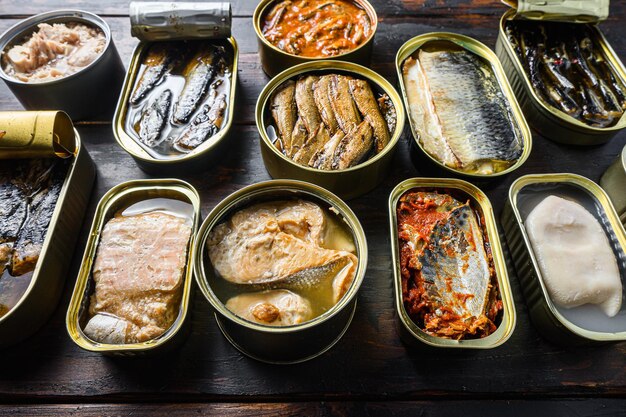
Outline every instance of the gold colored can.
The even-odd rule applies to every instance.
[[[303,362],[321,355],[337,343],[348,329],[356,308],[357,294],[366,272],[368,253],[365,233],[357,217],[347,204],[330,192],[316,185],[304,182],[289,180],[270,180],[245,187],[228,196],[211,211],[204,221],[198,233],[194,251],[194,274],[200,289],[215,311],[216,320],[223,334],[232,345],[244,354],[262,362],[286,364]],[[218,277],[208,257],[207,241],[212,230],[232,215],[237,210],[258,202],[299,198],[317,203],[335,213],[348,227],[352,234],[356,248],[358,263],[354,279],[348,289],[339,302],[321,315],[301,324],[286,326],[266,326],[243,319],[229,310],[215,292]]]
[[[599,127],[591,126],[559,110],[544,102],[535,91],[512,44],[505,33],[505,25],[507,21],[515,19],[516,10],[509,10],[500,18],[499,31],[496,44],[496,53],[509,80],[529,124],[542,135],[558,143],[577,145],[596,145],[605,143],[626,126],[626,118],[624,114],[614,125],[606,127]],[[626,84],[626,69],[600,30],[596,25],[587,25],[595,37],[593,41],[600,49],[617,76]],[[584,2],[590,4],[594,2]]]
[[[139,71],[147,51],[155,42],[140,42],[133,52],[116,109],[113,121],[113,132],[116,140],[121,147],[134,158],[140,168],[148,173],[159,174],[178,174],[182,171],[195,171],[206,168],[209,159],[216,158],[223,150],[234,119],[236,86],[237,82],[239,52],[236,40],[231,37],[227,39],[213,40],[216,44],[222,45],[227,48],[232,59],[232,64],[225,123],[217,133],[188,153],[175,157],[156,158],[143,148],[126,130],[126,119],[129,109],[129,102],[135,81],[139,75]],[[187,123],[192,124],[193,119]]]
[[[516,15],[520,16],[527,19],[538,20],[562,21],[577,22],[596,22],[604,20],[608,17],[610,0],[538,0],[502,0],[503,3],[516,10]]]
[[[622,224],[626,224],[626,146],[625,146],[614,162],[608,168],[600,179],[600,184],[609,196],[621,220]]]
[[[411,178],[400,183],[392,190],[389,199],[389,212],[392,256],[394,273],[394,297],[400,335],[407,344],[419,347],[429,346],[437,348],[468,349],[488,349],[497,347],[507,341],[514,331],[516,320],[516,313],[507,270],[494,215],[492,206],[487,196],[477,187],[465,181],[457,179],[417,178]],[[484,218],[484,231],[488,239],[492,253],[493,263],[503,307],[502,317],[496,331],[486,337],[478,339],[456,340],[433,336],[425,332],[411,319],[404,306],[403,297],[397,212],[397,206],[402,195],[411,190],[451,190],[463,195],[476,206]]]
[[[0,112],[0,159],[35,158],[42,158],[55,157],[68,158],[75,155],[77,149],[76,136],[72,122],[67,114],[61,111],[10,111],[8,112]]]
[[[195,236],[200,220],[200,198],[193,186],[181,180],[175,179],[153,179],[149,180],[137,180],[124,182],[112,188],[103,196],[98,204],[83,256],[81,265],[66,316],[66,325],[69,336],[79,347],[89,351],[110,355],[129,356],[168,349],[180,344],[183,340],[190,323],[187,319],[192,292],[192,274]],[[177,200],[191,204],[194,214],[186,266],[178,316],[170,328],[160,336],[145,342],[128,344],[111,344],[95,342],[84,334],[83,327],[87,319],[90,297],[94,289],[92,270],[101,234],[105,224],[119,211],[142,200],[161,198]]]
[[[306,63],[295,66],[284,71],[275,77],[268,83],[260,94],[256,106],[256,123],[261,139],[261,152],[266,169],[273,178],[287,178],[311,182],[327,189],[345,199],[351,199],[369,192],[379,184],[389,172],[394,153],[405,124],[405,114],[401,99],[394,87],[383,77],[372,70],[353,63],[340,61],[327,60]],[[301,165],[295,162],[280,151],[272,142],[267,132],[267,128],[271,123],[271,114],[269,101],[274,91],[287,80],[292,79],[304,74],[322,74],[335,72],[352,76],[366,80],[371,86],[374,92],[381,92],[388,95],[396,110],[396,125],[389,142],[382,151],[371,158],[353,167],[340,170],[323,170]]]
[[[417,129],[412,119],[408,117],[415,145],[419,150],[419,159],[431,162],[441,171],[472,180],[486,180],[508,174],[520,167],[530,156],[532,145],[532,136],[521,109],[517,101],[500,62],[494,52],[481,42],[467,36],[448,32],[434,32],[417,36],[404,43],[397,52],[395,63],[401,91],[407,113],[410,114],[410,106],[404,81],[402,67],[404,62],[417,51],[429,44],[442,44],[449,43],[467,50],[481,58],[488,63],[497,79],[500,88],[510,106],[511,113],[516,124],[519,128],[523,144],[523,150],[521,155],[515,163],[506,169],[490,174],[467,172],[447,166],[426,151],[420,139]]]
[[[366,0],[352,0],[366,12],[371,24],[371,33],[367,39],[356,48],[344,53],[329,57],[307,57],[290,54],[278,48],[268,41],[263,34],[262,27],[262,20],[271,7],[278,0],[261,0],[258,4],[253,14],[253,23],[258,42],[258,49],[262,67],[264,72],[271,77],[275,76],[286,69],[298,64],[319,62],[325,60],[337,60],[353,62],[365,66],[369,66],[374,39],[378,24],[378,20],[376,12],[373,6]]]
[[[540,174],[526,175],[519,178],[511,185],[501,219],[508,245],[526,301],[532,322],[539,332],[547,339],[556,344],[567,346],[626,340],[626,331],[597,331],[579,326],[566,317],[554,304],[549,294],[525,226],[526,218],[539,201],[542,195],[557,195],[573,200],[582,205],[596,218],[604,230],[614,251],[618,255],[618,264],[623,285],[626,268],[624,264],[626,245],[626,233],[608,196],[596,183],[582,176],[568,173]]]
[[[0,317],[0,348],[15,344],[33,334],[45,323],[56,308],[63,289],[75,245],[89,201],[96,174],[95,166],[86,148],[82,146],[78,132],[72,128],[74,154],[68,158],[72,159],[51,217],[36,267],[33,272],[26,290],[19,300],[7,313]],[[60,112],[0,112],[0,119],[12,119],[24,121],[22,127],[29,125],[33,127],[41,123],[45,126],[55,119],[66,128],[66,116]],[[15,153],[16,157],[22,158],[23,154]],[[41,136],[33,133],[34,138]],[[0,154],[7,151],[3,149]],[[15,137],[20,137],[17,132]],[[9,149],[10,153],[16,152]],[[12,127],[18,127],[17,123]]]

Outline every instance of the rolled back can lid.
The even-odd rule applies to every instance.
[[[53,157],[68,158],[76,154],[76,137],[73,124],[68,115],[61,111],[2,111],[0,115],[0,159],[37,158],[48,158]]]
[[[144,41],[155,41],[193,39],[222,39],[231,37],[231,4],[227,2],[172,2],[138,1],[129,3],[129,12],[132,36]]]
[[[516,10],[516,16],[520,16],[529,19],[535,20],[558,21],[566,21],[576,23],[591,23],[606,20],[609,14],[609,8],[610,0],[500,0],[504,3]]]

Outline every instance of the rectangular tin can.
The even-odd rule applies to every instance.
[[[324,60],[338,60],[351,62],[365,66],[369,66],[374,40],[378,25],[378,20],[376,12],[373,6],[366,0],[352,0],[357,4],[367,13],[372,27],[372,32],[369,37],[360,45],[356,48],[345,53],[329,57],[306,57],[290,54],[278,48],[269,42],[262,33],[262,19],[269,10],[271,5],[278,0],[260,0],[253,14],[253,23],[258,43],[258,48],[262,69],[268,76],[273,77],[286,69],[299,64],[306,63],[312,63]]]
[[[626,145],[615,160],[609,167],[602,176],[600,180],[600,184],[601,186],[609,196],[621,220],[622,224],[626,224]]]
[[[128,181],[115,186],[104,195],[98,204],[83,256],[81,265],[66,316],[66,325],[69,336],[78,346],[86,350],[107,355],[130,356],[169,349],[179,345],[190,328],[190,320],[186,320],[190,307],[192,291],[192,261],[195,236],[200,220],[200,198],[193,186],[181,180],[175,179],[149,179]],[[181,299],[179,315],[170,328],[161,336],[142,343],[124,344],[110,344],[94,342],[83,333],[82,328],[87,315],[91,295],[94,289],[92,270],[102,230],[107,221],[119,210],[140,201],[154,198],[170,198],[190,203],[193,207],[194,216]]]
[[[533,203],[533,195],[552,193],[565,195],[586,206],[600,223],[607,234],[614,251],[619,252],[618,263],[623,282],[626,269],[626,234],[606,193],[594,182],[577,174],[560,173],[558,174],[535,174],[522,176],[511,185],[501,218],[508,245],[526,301],[532,322],[538,331],[547,339],[554,343],[566,346],[626,340],[626,331],[612,333],[587,330],[576,325],[559,312],[550,298],[524,225],[525,218],[529,212]]]
[[[115,112],[113,123],[113,131],[116,141],[125,151],[131,155],[141,169],[152,174],[165,174],[178,175],[182,172],[198,171],[207,167],[211,161],[217,161],[219,156],[225,150],[228,137],[234,118],[239,52],[236,40],[232,37],[214,41],[229,48],[233,61],[231,71],[229,98],[227,108],[226,124],[214,135],[192,151],[180,157],[164,159],[158,159],[152,156],[137,143],[125,130],[125,125],[129,101],[135,80],[139,74],[144,55],[154,42],[140,42],[134,49]]]
[[[615,125],[607,127],[596,127],[590,126],[548,105],[536,94],[514,49],[505,32],[505,22],[515,18],[516,10],[509,10],[501,17],[496,45],[496,52],[529,124],[542,135],[556,142],[574,145],[596,145],[605,143],[626,126],[626,117],[622,116]],[[600,30],[596,25],[588,25],[595,35],[595,41],[600,47],[617,76],[626,81],[626,69]]]
[[[245,355],[262,362],[278,364],[291,364],[310,360],[322,354],[334,346],[342,337],[348,329],[356,309],[357,294],[365,275],[368,256],[366,236],[358,218],[345,202],[330,192],[316,185],[304,182],[291,180],[270,180],[245,187],[228,196],[217,205],[205,219],[198,233],[195,250],[194,267],[195,278],[202,292],[213,308],[218,326],[229,342]],[[214,290],[217,276],[208,257],[207,242],[210,231],[237,210],[255,202],[299,198],[316,202],[338,214],[352,231],[358,259],[358,264],[354,279],[348,290],[336,304],[323,314],[301,324],[286,326],[266,326],[243,319],[230,311]]]
[[[71,157],[73,161],[68,171],[52,215],[39,257],[28,288],[16,305],[0,319],[0,348],[15,344],[33,334],[45,323],[56,307],[64,287],[66,276],[72,259],[72,255],[90,197],[96,174],[95,166],[86,148],[82,146],[78,132],[72,128],[73,140],[76,152]],[[50,126],[57,118],[61,120],[67,116],[59,117],[60,112],[4,112],[3,116],[23,121],[25,125],[31,126],[37,123]],[[28,156],[28,149],[25,153],[13,153],[17,157]],[[43,119],[47,119],[49,123],[43,123]]]
[[[405,114],[401,99],[395,88],[383,77],[370,69],[350,62],[327,60],[301,64],[284,71],[270,81],[259,95],[256,105],[256,123],[260,138],[261,152],[266,169],[273,178],[287,178],[311,182],[327,189],[343,198],[348,199],[354,198],[369,192],[379,184],[389,172],[394,153],[403,131],[405,122]],[[395,107],[396,113],[396,126],[386,147],[376,155],[368,160],[349,168],[341,170],[323,170],[301,165],[293,161],[278,150],[271,140],[266,130],[271,121],[270,100],[273,92],[286,81],[301,75],[314,73],[319,74],[334,72],[342,73],[366,80],[372,87],[373,91],[379,91],[387,94]]]
[[[426,346],[437,348],[468,349],[489,349],[499,346],[508,340],[514,331],[516,320],[516,313],[506,265],[492,207],[488,198],[479,188],[465,181],[457,179],[412,178],[403,181],[391,191],[389,199],[389,216],[394,279],[394,297],[400,335],[403,341],[409,345],[422,348]],[[488,336],[480,339],[454,340],[429,335],[416,325],[407,313],[403,303],[402,282],[400,267],[400,252],[396,210],[400,197],[408,191],[416,189],[430,190],[445,189],[454,190],[467,196],[482,213],[484,220],[484,231],[491,246],[493,262],[503,308],[501,321],[496,331]]]
[[[470,173],[447,166],[429,154],[424,148],[411,117],[408,117],[411,132],[413,139],[411,143],[412,149],[418,148],[413,162],[420,170],[422,161],[434,166],[436,173],[446,175],[451,173],[462,178],[481,181],[505,175],[519,168],[530,156],[532,145],[532,135],[509,82],[497,56],[484,44],[472,38],[459,34],[443,32],[434,32],[417,36],[404,43],[397,52],[395,64],[400,88],[407,114],[411,112],[406,89],[404,84],[402,67],[405,60],[418,50],[429,43],[439,44],[448,42],[474,53],[488,63],[497,79],[500,88],[509,104],[513,116],[521,132],[523,144],[522,154],[514,164],[506,169],[492,174]]]

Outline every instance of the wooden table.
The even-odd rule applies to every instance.
[[[590,348],[568,349],[552,345],[539,336],[529,321],[528,311],[515,273],[510,275],[517,311],[517,327],[507,344],[489,351],[425,351],[408,348],[398,338],[392,292],[392,271],[387,212],[388,193],[401,180],[426,174],[412,164],[407,149],[411,136],[407,128],[396,153],[393,169],[387,179],[371,193],[348,202],[363,223],[370,247],[368,271],[358,297],[357,312],[347,334],[332,350],[317,359],[294,366],[275,366],[259,363],[240,354],[222,337],[206,300],[196,290],[191,334],[180,349],[162,356],[147,358],[110,358],[80,350],[66,335],[65,315],[88,231],[99,198],[114,185],[126,180],[148,177],[115,142],[110,123],[81,123],[78,130],[97,166],[98,177],[75,253],[63,297],[53,317],[33,338],[0,353],[0,415],[41,415],[79,413],[87,415],[158,415],[182,416],[206,411],[228,416],[250,412],[256,415],[407,415],[451,416],[460,414],[525,416],[539,412],[543,414],[626,416],[626,343]],[[201,174],[181,176],[200,191],[204,216],[222,198],[245,185],[269,179],[260,156],[259,139],[253,116],[256,98],[268,79],[261,70],[251,18],[255,0],[233,1],[233,31],[241,49],[236,117],[229,152],[219,165],[209,166]],[[371,66],[397,85],[394,63],[396,50],[408,39],[421,33],[445,30],[470,35],[494,48],[499,18],[507,8],[495,0],[372,0],[380,19]],[[626,142],[624,131],[605,146],[579,148],[558,145],[535,134],[532,155],[520,169],[486,190],[499,215],[510,183],[522,174],[569,171],[597,180]],[[28,1],[0,0],[0,32],[28,15],[71,6],[103,15],[112,28],[114,40],[125,64],[137,40],[130,37],[127,0],[32,0]],[[610,18],[600,26],[618,55],[626,60],[626,3],[613,0]],[[3,82],[0,88],[0,110],[22,109]]]

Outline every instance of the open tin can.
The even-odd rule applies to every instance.
[[[555,21],[575,23],[580,29],[589,31],[591,41],[610,69],[611,77],[616,77],[621,85],[626,85],[626,71],[621,61],[595,23],[605,19],[608,14],[608,1],[559,1],[531,2],[519,0],[518,10],[513,9],[506,11],[500,20],[498,37],[496,44],[496,53],[500,60],[517,98],[530,125],[544,136],[556,142],[573,145],[598,145],[606,142],[626,126],[626,118],[623,114],[616,122],[607,126],[595,126],[585,123],[550,104],[535,91],[534,84],[539,85],[537,80],[531,80],[522,62],[520,47],[513,44],[507,33],[506,25],[510,22],[527,18],[526,24],[535,24],[530,20],[541,20],[536,24],[557,25],[566,23],[550,23]],[[570,80],[574,86],[583,86],[583,80]],[[605,78],[599,82],[609,82]],[[504,3],[516,6],[508,1]]]
[[[0,70],[0,76],[24,107],[28,110],[47,110],[58,109],[64,111],[74,120],[111,120],[124,75],[124,67],[113,41],[111,31],[107,23],[97,15],[85,11],[75,10],[57,10],[32,16],[17,23],[0,36],[0,57],[16,44],[37,31],[39,24],[67,23],[75,22],[99,29],[104,34],[106,41],[104,49],[94,61],[74,73],[48,81],[40,82],[26,82],[6,73],[3,58]]]
[[[513,259],[533,324],[546,339],[561,345],[579,345],[597,342],[622,341],[626,339],[626,306],[622,305],[621,311],[613,318],[618,326],[621,320],[622,329],[590,329],[591,316],[583,317],[591,312],[587,310],[575,316],[572,311],[585,306],[567,309],[556,306],[550,296],[545,283],[525,225],[526,218],[535,206],[549,195],[556,195],[579,203],[596,218],[607,236],[616,258],[623,285],[626,272],[626,234],[607,195],[597,184],[587,178],[574,174],[562,173],[560,174],[536,174],[522,176],[511,185],[502,215],[502,222],[511,255]]]
[[[192,260],[194,256],[194,239],[200,220],[200,200],[196,190],[188,183],[175,179],[153,179],[128,181],[115,186],[104,195],[98,204],[74,289],[66,317],[66,325],[69,336],[79,347],[89,351],[110,355],[130,356],[169,349],[181,343],[190,327],[190,322],[187,318],[192,292]],[[137,203],[151,199],[167,199],[180,201],[191,205],[193,216],[186,265],[183,272],[183,281],[180,289],[182,293],[178,313],[174,322],[164,333],[157,337],[144,342],[115,344],[111,343],[101,343],[90,339],[83,331],[88,320],[90,299],[95,288],[92,272],[103,229],[106,223],[123,210]]]
[[[357,294],[365,274],[367,263],[367,244],[363,228],[352,210],[339,198],[323,188],[304,182],[289,180],[272,180],[248,186],[228,196],[215,207],[207,217],[201,227],[196,240],[194,264],[194,271],[199,287],[215,311],[216,320],[223,334],[233,346],[246,355],[262,362],[285,364],[302,362],[321,355],[337,343],[348,329],[356,308]],[[244,319],[227,308],[223,293],[220,288],[225,280],[217,273],[209,257],[208,245],[209,235],[215,228],[233,215],[237,211],[255,203],[288,200],[299,199],[315,203],[337,216],[337,220],[343,223],[351,233],[358,260],[354,277],[349,287],[338,302],[322,314],[307,321],[287,326],[271,326]]]
[[[256,106],[256,123],[261,139],[260,143],[263,160],[268,173],[274,178],[287,178],[311,182],[327,189],[343,198],[348,199],[362,195],[372,190],[382,181],[389,171],[395,150],[403,130],[405,122],[405,114],[401,99],[394,87],[384,77],[369,69],[347,61],[326,61],[307,62],[288,69],[275,77],[268,83],[259,96]],[[321,75],[331,73],[348,75],[368,81],[374,93],[384,93],[389,97],[395,109],[396,123],[394,131],[390,133],[390,140],[384,149],[369,159],[349,168],[337,170],[324,170],[298,164],[281,152],[274,144],[268,133],[268,128],[272,123],[270,100],[273,94],[283,83],[303,75]]]
[[[233,37],[215,37],[230,34],[231,16],[229,3],[214,3],[132,2],[130,9],[132,32],[140,41],[133,53],[116,109],[113,122],[113,133],[120,146],[133,157],[142,170],[156,174],[179,174],[181,170],[192,171],[203,169],[223,151],[234,117],[239,53],[237,43]]]
[[[258,48],[263,70],[268,76],[272,77],[278,74],[282,71],[297,64],[319,62],[323,60],[337,60],[353,62],[361,65],[368,66],[370,62],[374,39],[378,24],[378,20],[376,12],[373,6],[366,0],[345,0],[350,2],[354,2],[357,6],[365,11],[369,19],[371,26],[371,32],[367,38],[356,48],[343,53],[332,56],[314,57],[308,57],[291,54],[277,47],[267,40],[263,33],[263,20],[270,11],[279,1],[277,0],[261,0],[255,9],[253,16],[253,23],[258,42]]]
[[[403,69],[404,62],[422,48],[428,48],[432,47],[452,50],[462,48],[474,54],[484,61],[491,69],[496,78],[498,86],[509,106],[512,119],[517,128],[522,144],[522,152],[518,159],[507,168],[492,173],[470,172],[455,168],[447,165],[427,152],[419,133],[418,127],[410,117],[408,117],[413,137],[411,147],[417,151],[415,157],[416,165],[420,165],[422,161],[434,166],[436,172],[446,174],[450,173],[469,180],[486,180],[505,175],[519,168],[528,158],[531,152],[532,144],[532,135],[520,108],[500,62],[495,54],[484,44],[472,38],[459,34],[443,32],[434,32],[417,36],[404,43],[397,52],[395,64],[406,111],[410,116],[411,110],[407,90],[408,86],[404,84]]]
[[[461,349],[488,349],[497,347],[507,341],[514,331],[516,320],[516,314],[506,266],[492,207],[488,197],[477,187],[465,181],[457,179],[413,178],[404,181],[397,185],[392,191],[389,198],[389,211],[391,242],[394,276],[394,296],[400,336],[408,344],[417,347],[426,347]],[[468,202],[478,216],[482,218],[481,225],[487,246],[491,249],[493,268],[498,287],[498,292],[502,307],[495,320],[496,330],[482,338],[456,340],[432,335],[420,328],[410,316],[405,307],[404,300],[400,253],[401,248],[399,239],[397,210],[401,197],[411,191],[443,191],[447,193],[454,193],[455,198],[463,199]]]
[[[621,220],[622,224],[626,224],[626,145],[615,160],[609,167],[602,176],[599,183],[609,196]]]
[[[0,112],[0,157],[3,165],[18,159],[22,163],[39,158],[56,159],[54,170],[64,163],[66,172],[45,232],[34,270],[17,277],[10,276],[8,266],[2,265],[0,276],[0,347],[5,347],[16,343],[31,335],[43,325],[55,309],[63,289],[75,245],[89,200],[96,173],[95,167],[86,149],[82,146],[79,134],[73,127],[70,119],[65,113],[56,111],[26,112]],[[0,184],[6,199],[1,199],[0,214],[7,215],[6,209],[11,209],[11,190]],[[26,287],[19,293],[20,283],[25,281]],[[4,229],[2,235],[2,246],[6,245]],[[39,218],[29,220],[39,226]],[[17,212],[9,212],[9,216],[17,216]],[[7,301],[7,297],[15,298],[14,302]]]

